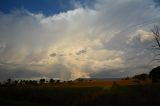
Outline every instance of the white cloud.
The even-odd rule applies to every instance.
[[[20,73],[19,69],[24,69],[26,73],[34,71],[36,76],[41,75],[52,77],[51,75],[58,77],[65,80],[68,79],[74,79],[80,77],[88,77],[94,73],[108,72],[108,70],[113,70],[118,73],[119,71],[124,72],[123,76],[127,74],[133,73],[134,70],[129,70],[137,66],[136,70],[142,70],[142,67],[139,66],[139,61],[144,67],[150,59],[152,57],[149,51],[145,51],[147,47],[143,44],[140,46],[139,42],[140,43],[145,43],[149,41],[152,42],[152,37],[149,31],[153,24],[160,22],[160,15],[159,8],[155,7],[155,3],[151,0],[119,0],[115,1],[111,0],[101,0],[96,2],[94,10],[87,7],[82,7],[79,5],[76,9],[46,17],[42,14],[37,14],[31,13],[25,10],[21,10],[8,14],[0,13],[0,62],[6,64],[1,64],[7,71],[18,70],[13,73]],[[146,60],[142,58],[148,58],[146,56],[150,57]],[[34,77],[34,73],[29,76]],[[148,71],[150,70],[144,69],[143,70]],[[142,71],[135,71],[140,73]],[[141,54],[138,56],[135,54]],[[8,75],[5,73],[6,77]]]
[[[128,41],[128,43],[134,43],[135,44],[137,42],[143,43],[149,41],[153,41],[154,39],[154,37],[152,33],[151,32],[147,32],[142,30],[137,30],[133,36],[132,35]]]

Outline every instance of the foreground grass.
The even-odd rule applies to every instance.
[[[22,88],[14,88],[16,87],[10,88],[0,88],[0,102],[2,106],[10,105],[15,106],[91,106],[141,106],[139,105],[144,106],[142,105],[149,106],[160,106],[160,94],[159,89],[160,91],[160,85],[158,84],[152,84],[148,85],[114,85],[111,87],[104,86],[96,87],[48,87],[42,88],[38,87]]]

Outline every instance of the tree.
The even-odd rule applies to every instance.
[[[32,83],[33,85],[37,86],[38,84],[36,80],[33,80]]]
[[[136,75],[132,78],[135,79],[137,79],[143,81],[147,79],[148,78],[148,74],[144,73],[142,74]]]
[[[50,79],[49,82],[50,84],[55,83],[55,80],[54,79]]]
[[[155,47],[153,48],[160,49],[160,27],[155,25],[153,28],[154,29],[151,29],[152,34],[153,32],[153,36],[157,45],[153,46]]]
[[[18,85],[18,81],[16,79],[14,82],[15,85]]]
[[[153,48],[157,50],[160,50],[160,27],[155,25],[153,28],[152,30],[151,28],[151,31],[153,35],[156,45],[153,45]],[[158,58],[159,59],[155,58],[154,60],[159,61],[160,59]],[[157,55],[160,56],[160,54],[156,54],[157,57]]]
[[[159,49],[160,49],[160,27],[155,25],[153,29],[151,29],[151,31],[153,34],[155,40],[157,44],[157,46],[154,46]]]
[[[40,84],[44,84],[45,83],[45,79],[40,79],[40,82],[39,80]]]
[[[154,68],[150,71],[149,76],[151,79],[153,83],[155,83],[160,82],[160,66],[159,66],[155,68]]]
[[[60,80],[56,80],[56,83],[60,83]]]
[[[9,79],[11,78],[7,79],[7,83],[10,84],[11,84],[11,79]]]
[[[156,25],[152,28],[154,29],[151,29],[151,31],[153,34],[155,41],[157,45],[154,46],[154,49],[160,50],[160,27]],[[150,71],[149,76],[152,80],[153,83],[158,82],[160,82],[160,66],[159,66],[155,68],[154,68]],[[153,60],[159,61],[160,59],[158,58],[157,58]],[[158,55],[160,55],[159,53]]]

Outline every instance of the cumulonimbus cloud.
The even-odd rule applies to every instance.
[[[69,10],[66,12],[51,15],[46,17],[45,15],[41,14],[37,14],[22,10],[18,10],[8,14],[0,12],[0,61],[8,64],[0,64],[1,68],[0,70],[2,74],[5,73],[6,78],[10,75],[2,71],[5,67],[7,73],[14,73],[16,78],[23,76],[24,77],[26,75],[20,75],[20,70],[24,69],[26,73],[34,72],[37,74],[29,74],[30,77],[35,77],[43,75],[48,77],[58,77],[63,80],[74,79],[80,77],[90,77],[90,75],[95,75],[102,72],[108,73],[109,77],[117,77],[125,76],[127,71],[128,74],[135,72],[146,72],[150,70],[145,69],[141,69],[144,67],[137,68],[134,70],[130,70],[134,67],[140,65],[147,65],[147,62],[152,58],[152,54],[148,50],[146,51],[147,46],[141,43],[151,39],[151,34],[147,33],[154,24],[159,24],[160,20],[160,16],[159,7],[155,6],[157,4],[152,0],[119,0],[115,1],[111,0],[102,0],[95,2],[94,8],[84,7],[79,6],[73,10]],[[116,73],[123,72],[118,76],[113,76],[115,75],[110,73]],[[134,43],[139,41],[139,39],[140,43]],[[146,57],[148,59],[141,59]],[[132,42],[132,45],[128,44]]]

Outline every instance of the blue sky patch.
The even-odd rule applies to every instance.
[[[1,0],[0,3],[0,11],[4,12],[5,13],[10,13],[12,11],[19,9],[25,9],[33,13],[42,13],[48,16],[48,15],[57,14],[61,12],[64,12],[68,10],[73,10],[75,8],[74,3],[77,3],[81,5],[82,6],[88,6],[93,7],[94,1],[96,0]]]

